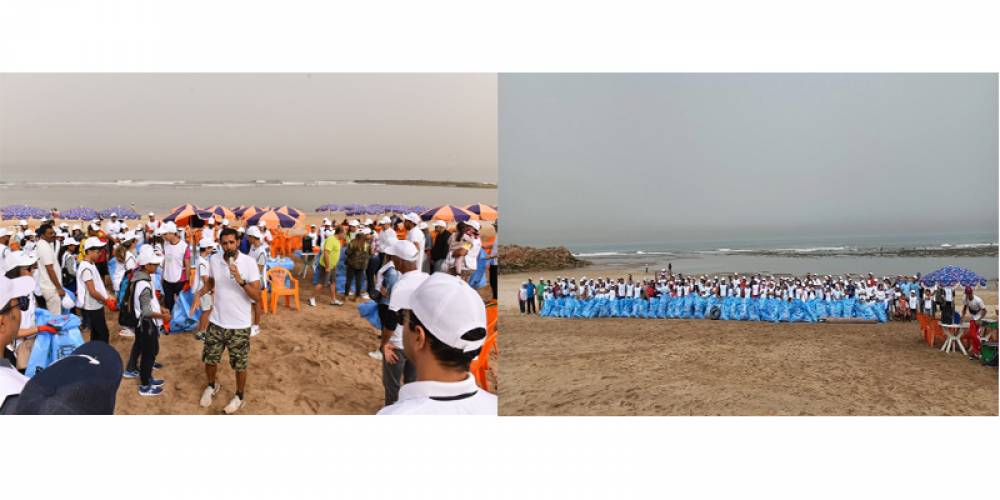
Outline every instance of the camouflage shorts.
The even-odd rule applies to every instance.
[[[228,348],[230,366],[236,371],[243,371],[247,370],[250,345],[250,328],[236,329],[224,329],[210,322],[206,331],[202,359],[205,364],[216,365],[220,363],[223,351]]]

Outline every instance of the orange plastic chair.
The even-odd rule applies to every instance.
[[[279,298],[284,297],[286,307],[291,307],[291,301],[294,297],[295,310],[300,311],[299,282],[287,269],[276,267],[268,270],[268,279],[271,285],[270,304],[271,312],[277,314],[277,303]],[[286,279],[291,282],[291,287],[286,286]]]
[[[265,314],[269,312],[268,307],[268,297],[267,288],[262,288],[261,291],[261,300],[260,302],[262,310]]]
[[[926,342],[928,338],[929,328],[927,320],[927,315],[919,312],[917,314],[917,318],[921,334],[924,338]]]
[[[496,323],[488,324],[488,334],[479,355],[470,365],[470,371],[474,376],[478,385],[485,390],[489,390],[488,386],[487,375],[489,367],[489,359],[492,351],[496,350],[496,342],[497,334],[495,330]]]
[[[928,344],[933,347],[936,340],[940,340],[943,342],[946,338],[940,323],[934,317],[930,317],[926,320],[928,327],[928,332],[927,336]]]

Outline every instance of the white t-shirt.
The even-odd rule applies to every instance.
[[[415,227],[407,231],[407,240],[411,242],[416,246],[418,253],[416,264],[417,270],[422,269],[422,264],[425,257],[425,237],[422,231]]]
[[[10,396],[19,395],[29,379],[20,373],[12,366],[7,366],[5,362],[0,368],[0,406]]]
[[[36,247],[36,253],[38,258],[39,278],[38,284],[40,289],[47,290],[54,290],[58,287],[50,279],[45,266],[52,265],[59,285],[61,285],[61,267],[52,244],[42,239]]]
[[[113,288],[116,293],[119,291],[120,283],[126,272],[135,269],[136,265],[136,257],[132,251],[126,251],[125,260],[124,264],[116,262],[115,272],[112,277],[112,282]]]
[[[985,316],[986,312],[986,306],[983,300],[978,296],[974,295],[972,300],[966,302],[966,306],[968,307],[970,313],[973,317],[973,319],[978,320]]]
[[[180,282],[184,271],[185,265],[184,258],[187,248],[187,243],[183,241],[179,241],[175,246],[168,242],[164,242],[163,247],[164,257],[162,277],[163,281],[174,283]]]
[[[9,247],[1,243],[0,244],[0,275],[5,275],[8,269],[6,263],[6,259],[10,252]]]
[[[464,268],[471,271],[476,271],[478,264],[478,259],[481,248],[481,241],[480,237],[476,236],[472,238],[472,248],[468,250],[468,251],[464,257]]]
[[[953,300],[953,289],[950,287],[945,287],[944,289],[945,301],[948,302],[952,302]]]
[[[469,374],[467,378],[460,382],[419,381],[405,384],[400,388],[398,402],[379,410],[378,415],[488,415],[496,416],[498,405],[496,396],[478,387],[473,376]]]
[[[252,307],[251,299],[230,274],[229,267],[224,258],[222,252],[209,258],[209,275],[214,279],[213,307],[209,322],[222,328],[229,329],[250,328],[252,321],[251,311]],[[261,279],[259,270],[253,259],[237,251],[236,265],[241,277],[247,282],[253,282]]]
[[[208,258],[199,255],[197,258],[197,269],[198,275],[192,287],[192,293],[197,293],[203,286],[203,282],[209,275],[209,267]]]
[[[401,274],[391,291],[390,301],[388,306],[391,311],[398,311],[403,308],[402,305],[409,303],[409,298],[413,291],[429,277],[429,274],[423,272],[418,270],[414,270]],[[403,348],[402,340],[403,324],[398,324],[389,342],[399,349]]]
[[[95,265],[85,260],[78,265],[77,272],[77,280],[79,293],[77,295],[77,306],[87,310],[97,310],[103,308],[103,303],[99,301],[89,293],[86,284],[87,281],[93,281],[95,289],[100,295],[106,296],[108,295],[102,279]]]
[[[141,304],[139,299],[144,289],[151,289],[151,282],[143,280],[137,283],[134,290],[135,296],[133,297],[134,309],[135,318],[141,318]],[[155,313],[161,312],[160,304],[156,298],[155,293],[152,294],[150,303],[152,311]],[[158,326],[162,326],[162,320],[154,317],[153,321]]]

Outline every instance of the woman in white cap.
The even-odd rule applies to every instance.
[[[70,236],[65,238],[59,252],[58,257],[61,267],[63,288],[69,290],[75,294],[77,292],[76,283],[77,257],[79,243],[74,237]]]
[[[469,370],[471,362],[478,356],[486,337],[486,313],[484,304],[478,294],[458,278],[442,273],[438,273],[427,278],[401,301],[404,351],[407,360],[415,366],[415,381],[403,385],[399,392],[397,401],[379,411],[378,415],[424,414],[444,414],[497,415],[497,397],[480,388]]]
[[[6,345],[14,340],[20,328],[22,316],[26,314],[34,284],[30,277],[21,277],[14,279],[9,279],[5,276],[0,276],[0,345]],[[18,371],[6,355],[0,359],[0,411],[9,397],[16,397],[29,379]]]
[[[76,306],[80,309],[82,314],[89,324],[91,333],[90,340],[108,342],[109,338],[108,328],[106,323],[104,306],[114,304],[114,298],[109,295],[95,263],[101,249],[106,245],[96,237],[90,237],[84,243],[84,260],[78,265],[76,278],[78,290]]]
[[[117,297],[123,280],[125,276],[136,268],[137,264],[136,256],[134,252],[135,242],[134,234],[130,233],[123,233],[122,241],[115,248],[113,253],[116,264],[114,272],[112,276],[112,285],[115,296]],[[124,323],[120,314],[119,319],[120,330],[118,335],[131,338],[134,334],[134,330]]]
[[[18,370],[23,373],[27,366],[34,341],[33,337],[40,331],[47,331],[54,334],[55,329],[47,326],[37,327],[35,321],[36,300],[33,294],[28,294],[28,307],[21,316],[21,320],[15,337],[6,347],[5,356],[13,362]],[[37,270],[37,257],[22,251],[11,252],[8,258],[9,268],[5,274],[6,279],[16,279],[22,277],[31,278],[34,285],[33,273]]]

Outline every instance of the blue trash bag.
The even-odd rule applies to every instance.
[[[852,317],[860,318],[866,320],[875,320],[876,318],[871,306],[867,303],[863,301],[856,301],[852,313]]]
[[[156,270],[154,274],[151,278],[152,283],[154,291],[158,291],[162,294],[163,293],[162,280],[162,266],[157,266]]]
[[[114,276],[117,266],[117,259],[112,256],[110,256],[107,262],[108,274],[109,278]]]
[[[828,318],[829,317],[837,318],[841,317],[843,308],[843,300],[831,300],[827,305]]]
[[[479,289],[485,287],[488,283],[486,271],[489,261],[485,251],[481,249],[479,254],[477,257],[477,268],[470,277],[469,284],[475,289]]]
[[[71,314],[61,315],[53,315],[45,309],[38,308],[35,312],[35,325],[49,325],[55,327],[60,331],[57,335],[43,332],[36,334],[35,342],[30,355],[25,375],[30,378],[57,361],[70,354],[78,347],[84,343],[80,328],[81,321],[79,317]]]
[[[663,319],[667,317],[667,308],[669,304],[669,297],[666,295],[660,295],[659,297],[654,299],[656,301],[655,306],[655,317],[659,319]]]
[[[776,322],[788,322],[791,320],[790,315],[790,303],[784,300],[779,300],[776,305]]]
[[[745,321],[749,319],[748,304],[749,298],[738,298],[737,301],[736,316],[738,320]]]
[[[382,327],[378,312],[378,302],[371,300],[358,304],[357,308],[360,316],[368,321],[373,326],[380,331]]]
[[[829,316],[828,303],[824,300],[814,300],[809,303],[812,309],[813,314],[817,319],[824,318]]]
[[[888,321],[887,312],[885,307],[880,303],[873,303],[871,308],[876,320],[883,323]]]
[[[609,300],[608,315],[610,317],[619,317],[620,315],[619,309],[620,305],[620,301],[616,299]]]
[[[705,308],[707,300],[699,295],[695,295],[693,300],[693,304],[692,317],[696,319],[704,319],[705,315]]]
[[[552,299],[543,301],[543,306],[539,312],[538,311],[539,316],[545,317],[549,316],[555,304],[554,303],[557,299]]]
[[[760,321],[759,307],[760,303],[760,299],[752,297],[747,300],[747,320],[752,321]]]
[[[170,329],[170,333],[178,333],[196,331],[202,312],[200,307],[196,308],[195,315],[191,316],[189,313],[194,297],[193,293],[189,289],[178,294],[171,313]]]
[[[603,298],[598,300],[598,302],[595,306],[595,313],[594,317],[610,317],[611,309],[611,299]]]
[[[789,303],[788,307],[789,311],[789,322],[806,322],[806,313],[804,305],[800,299],[796,299]]]
[[[676,319],[681,317],[681,313],[683,302],[683,298],[679,297],[672,297],[670,301],[668,312],[668,317]]]
[[[728,296],[722,298],[720,306],[720,320],[732,320],[732,302],[733,298]]]

